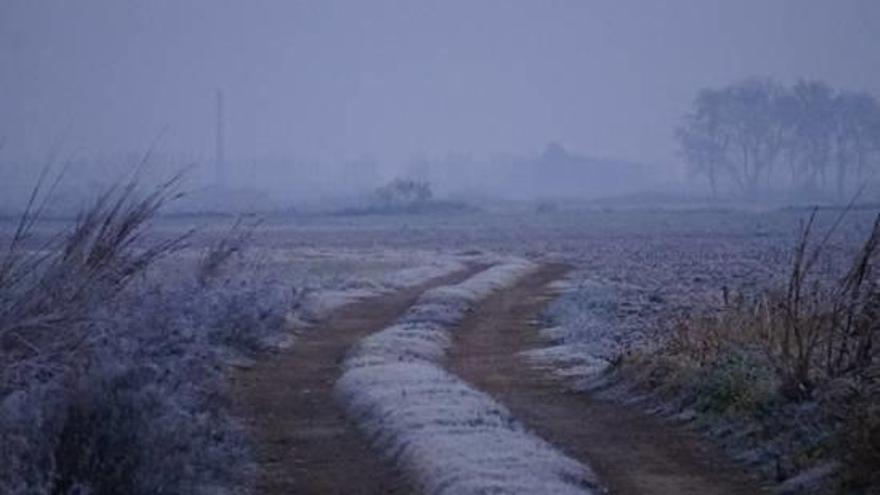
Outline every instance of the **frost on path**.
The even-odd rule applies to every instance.
[[[464,268],[465,264],[461,260],[448,256],[436,256],[432,260],[426,260],[417,266],[397,270],[372,280],[361,280],[343,287],[329,288],[324,288],[306,293],[301,295],[300,321],[294,326],[306,326],[308,322],[322,317],[345,305],[370,297],[386,293],[417,286],[433,278],[444,276]]]
[[[548,346],[525,351],[521,353],[533,366],[547,371],[561,378],[576,391],[588,388],[610,367],[613,360],[621,352],[620,331],[616,314],[619,296],[614,286],[591,280],[572,281],[575,276],[570,274],[568,278],[551,283],[548,287],[557,296],[545,309],[544,318],[534,322],[540,325],[551,321],[553,326],[539,329],[539,334],[548,342]]]
[[[472,494],[481,493],[530,494],[586,494],[598,492],[592,472],[585,466],[559,452],[546,442],[525,430],[505,407],[442,368],[441,361],[451,342],[450,328],[462,319],[468,308],[496,290],[510,285],[535,267],[531,263],[513,260],[492,267],[457,285],[438,288],[427,292],[396,324],[363,340],[345,363],[345,372],[337,384],[337,393],[349,413],[360,425],[375,446],[392,460],[427,494]]]

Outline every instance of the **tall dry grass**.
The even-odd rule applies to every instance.
[[[161,241],[141,243],[151,220],[164,205],[178,196],[176,189],[181,176],[176,176],[145,194],[140,194],[136,180],[115,186],[100,194],[89,208],[79,215],[70,230],[41,240],[34,238],[34,230],[40,219],[47,200],[37,201],[41,194],[42,179],[34,189],[29,202],[0,258],[0,385],[0,391],[35,373],[50,375],[77,362],[81,351],[96,335],[90,335],[89,316],[97,305],[104,304],[121,291],[132,278],[145,271],[152,263],[182,247],[188,234]]]
[[[880,463],[880,276],[877,270],[880,238],[880,215],[876,218],[870,232],[841,278],[830,279],[816,268],[832,231],[814,242],[815,211],[804,224],[793,252],[792,265],[785,284],[756,294],[725,296],[724,308],[708,314],[679,316],[667,329],[658,348],[634,357],[640,380],[655,389],[669,391],[705,412],[720,413],[756,424],[768,444],[788,435],[789,439],[772,447],[778,457],[794,467],[778,470],[783,477],[824,458],[837,458],[843,465],[845,487],[880,487],[877,467]]]
[[[134,179],[102,192],[65,232],[47,236],[37,232],[51,186],[40,180],[0,257],[0,466],[0,493],[64,494],[238,493],[245,490],[251,473],[244,431],[229,417],[222,370],[223,346],[231,343],[253,346],[256,338],[281,325],[285,301],[272,297],[259,283],[230,285],[214,290],[199,282],[201,270],[192,266],[191,282],[168,284],[148,277],[152,267],[162,270],[160,261],[184,247],[191,233],[165,238],[150,236],[150,224],[164,205],[178,197],[179,176],[146,191]],[[246,239],[238,236],[205,251],[215,273],[230,258],[226,253],[240,251]]]
[[[224,267],[228,265],[233,257],[242,253],[250,242],[261,222],[258,220],[247,224],[240,216],[227,232],[206,248],[199,261],[197,269],[199,284],[206,285],[220,276]]]

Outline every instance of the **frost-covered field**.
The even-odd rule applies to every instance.
[[[309,293],[324,292],[322,302],[311,301],[314,308],[355,297],[363,288],[367,293],[396,284],[376,272],[426,265],[436,266],[459,262],[480,253],[510,254],[530,259],[564,261],[573,269],[558,288],[560,296],[550,305],[541,324],[549,341],[559,345],[532,355],[544,363],[555,362],[561,373],[574,377],[590,375],[631,346],[651,343],[645,333],[675,315],[711,311],[729,298],[763,289],[786,276],[801,223],[811,215],[808,208],[761,211],[723,210],[601,210],[563,211],[541,214],[530,211],[479,213],[444,216],[337,216],[269,219],[255,236],[255,249],[276,277],[299,280]],[[833,232],[819,265],[830,277],[839,274],[870,230],[874,212],[870,210],[849,211]],[[837,222],[840,210],[826,210],[818,213],[815,238],[821,238]]]
[[[528,211],[441,216],[307,217],[298,220],[282,219],[267,222],[255,240],[262,249],[298,249],[350,254],[355,259],[365,250],[385,249],[393,253],[443,253],[447,255],[472,254],[479,251],[520,256],[530,259],[564,261],[573,267],[558,298],[547,311],[547,334],[554,340],[591,345],[595,356],[608,359],[641,337],[648,324],[681,312],[701,312],[718,306],[725,298],[758,290],[786,275],[800,224],[811,215],[807,208],[764,211],[702,210],[697,211],[653,210],[561,211],[544,215]],[[847,213],[829,240],[819,267],[829,274],[838,274],[870,231],[874,211],[858,210]],[[837,210],[819,211],[815,237],[820,239],[841,214]]]
[[[0,479],[0,487],[45,489],[61,471],[71,484],[88,474],[88,465],[53,465],[53,454],[83,440],[64,428],[72,423],[84,431],[102,431],[95,417],[113,418],[111,443],[87,445],[93,458],[115,454],[115,449],[139,444],[142,471],[136,471],[140,492],[155,490],[213,493],[247,491],[252,472],[246,436],[227,410],[226,365],[246,365],[255,352],[294,342],[295,331],[308,332],[309,322],[348,302],[413,285],[465,266],[503,256],[568,262],[573,268],[541,321],[549,346],[529,353],[530,358],[581,384],[631,346],[650,345],[657,323],[683,312],[710,311],[728,297],[762,288],[785,272],[804,209],[766,212],[700,211],[564,211],[553,213],[479,213],[433,217],[419,216],[269,218],[255,233],[249,245],[206,285],[198,277],[199,259],[226,227],[215,221],[206,222],[188,247],[154,264],[111,302],[96,305],[96,320],[82,329],[99,357],[74,384],[45,378],[46,367],[5,369],[8,387],[0,392],[0,459],[14,476]],[[462,300],[471,303],[479,296],[433,291],[398,324],[363,342],[339,389],[382,447],[413,471],[424,487],[441,493],[444,486],[491,486],[494,481],[469,475],[480,462],[498,480],[513,467],[535,474],[534,480],[588,478],[588,474],[547,445],[523,432],[504,407],[435,366],[448,344],[448,329],[460,316]],[[869,231],[871,211],[850,212],[832,237],[821,268],[834,275]],[[516,456],[485,459],[467,445],[493,441],[507,449],[532,449],[531,463]],[[159,220],[147,239],[174,236],[191,227],[185,220]],[[433,393],[451,397],[448,411],[420,401]],[[837,212],[820,212],[819,233],[832,223]],[[119,403],[89,402],[89,394],[111,394]],[[164,456],[156,445],[177,445],[176,456]],[[458,436],[462,443],[438,441],[440,431]],[[0,239],[9,235],[9,224],[1,224]],[[402,399],[400,390],[413,392]]]
[[[575,268],[558,286],[560,296],[549,305],[540,324],[544,335],[557,346],[531,354],[537,361],[556,367],[561,374],[574,379],[577,388],[611,361],[632,348],[655,345],[659,338],[654,332],[679,317],[710,313],[738,297],[747,298],[784,282],[791,269],[792,257],[802,223],[809,215],[810,211],[780,211],[761,213],[727,212],[689,212],[642,214],[657,219],[654,225],[646,226],[644,218],[630,220],[628,233],[626,219],[618,225],[614,234],[602,235],[585,234],[582,245],[567,240],[557,254]],[[874,212],[849,212],[836,228],[839,211],[819,212],[813,235],[817,244],[830,231],[824,252],[817,262],[822,277],[835,278],[843,275],[871,228]]]

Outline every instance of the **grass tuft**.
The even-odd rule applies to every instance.
[[[737,423],[737,429],[749,431],[755,447],[774,451],[776,476],[780,481],[831,457],[843,461],[839,480],[847,487],[880,487],[876,466],[880,465],[880,286],[877,270],[880,216],[875,219],[873,227],[843,277],[831,281],[816,269],[829,234],[816,244],[810,241],[815,212],[804,225],[795,250],[787,284],[751,296],[726,294],[724,307],[711,314],[681,315],[661,333],[662,343],[655,348],[634,352],[624,361],[622,369],[651,390],[707,416]]]
[[[116,186],[99,195],[67,231],[41,241],[35,232],[42,209],[45,179],[40,180],[13,235],[0,256],[0,466],[0,493],[68,494],[237,493],[245,491],[252,474],[246,438],[240,427],[229,417],[221,365],[228,347],[242,342],[255,346],[250,331],[268,333],[268,327],[279,328],[286,305],[277,298],[254,305],[260,290],[239,285],[210,288],[197,281],[201,271],[192,269],[192,282],[166,287],[149,279],[149,269],[185,246],[191,232],[165,239],[150,234],[150,224],[164,205],[178,197],[179,175],[143,193],[136,179]],[[246,238],[237,238],[236,250],[242,249]]]

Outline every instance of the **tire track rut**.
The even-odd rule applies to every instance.
[[[366,299],[343,307],[302,334],[290,349],[263,355],[254,367],[234,371],[232,381],[235,414],[246,424],[254,440],[257,467],[256,494],[395,494],[412,493],[412,488],[399,472],[375,454],[335,400],[333,388],[341,373],[340,366],[348,350],[362,338],[393,323],[428,289],[463,281],[484,267],[472,266],[464,270],[431,280],[417,287]]]
[[[475,308],[455,332],[455,338],[448,363],[449,370],[506,405],[517,418],[536,433],[572,457],[590,465],[611,493],[628,495],[659,494],[743,495],[765,493],[762,488],[694,433],[620,404],[596,398],[587,393],[570,393],[557,378],[528,364],[520,352],[546,345],[532,323],[552,296],[547,284],[563,276],[569,267],[549,263],[510,288],[497,292]]]

